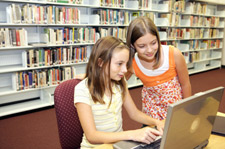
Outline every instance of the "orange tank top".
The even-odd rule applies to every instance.
[[[155,86],[163,83],[168,81],[172,79],[176,76],[177,76],[176,68],[174,58],[174,48],[173,46],[169,46],[169,69],[163,73],[157,76],[148,76],[143,73],[138,66],[135,60],[135,58],[133,58],[133,64],[132,64],[135,74],[142,82],[144,86],[149,87]]]

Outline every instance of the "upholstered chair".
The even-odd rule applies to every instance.
[[[62,149],[71,149],[80,148],[80,144],[82,140],[83,131],[80,123],[76,108],[75,109],[74,102],[74,87],[81,81],[77,79],[72,79],[64,82],[63,82],[57,86],[54,92],[54,102],[58,127],[59,136],[60,142]]]

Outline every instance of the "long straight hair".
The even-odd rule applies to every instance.
[[[133,58],[136,51],[135,46],[134,48],[134,43],[141,37],[147,34],[148,33],[152,34],[152,35],[156,36],[158,44],[158,48],[157,52],[155,56],[156,62],[153,66],[154,70],[155,69],[159,66],[159,62],[161,54],[161,50],[160,49],[161,45],[160,38],[157,27],[155,25],[153,21],[149,18],[145,16],[140,16],[131,21],[128,28],[126,42],[128,46],[131,50],[132,54],[131,54]]]
[[[110,67],[111,63],[112,55],[115,50],[121,50],[125,48],[129,51],[130,51],[126,44],[125,44],[119,39],[111,36],[107,36],[102,38],[97,41],[93,47],[86,69],[86,76],[88,79],[88,87],[92,98],[95,103],[98,102],[102,104],[105,104],[103,98],[106,88],[109,88],[109,90],[111,94],[111,100],[113,94],[111,85],[114,83],[119,85],[121,89],[122,98],[124,99],[126,91],[126,83],[123,77],[120,81],[111,80],[110,75]],[[132,60],[131,55],[127,64],[127,68],[131,66]]]

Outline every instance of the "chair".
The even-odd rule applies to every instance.
[[[54,100],[57,122],[58,126],[59,136],[60,142],[62,149],[69,149],[80,148],[80,144],[82,140],[83,132],[76,109],[74,105],[74,87],[81,81],[77,79],[72,79],[64,82],[63,82],[57,86],[54,92]]]

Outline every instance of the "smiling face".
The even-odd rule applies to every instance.
[[[112,54],[111,62],[110,67],[110,78],[113,80],[118,81],[122,79],[127,71],[127,65],[129,58],[129,50],[125,48],[121,49],[117,48],[119,49],[115,49]]]
[[[156,36],[153,35],[149,33],[147,33],[147,34],[141,37],[134,42],[134,46],[136,50],[138,53],[138,57],[142,60],[146,61],[151,62],[155,60],[155,56],[158,50],[159,44],[158,46],[158,41],[156,37]]]

